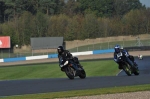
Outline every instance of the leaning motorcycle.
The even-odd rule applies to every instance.
[[[132,74],[139,75],[139,70],[135,65],[124,53],[120,52],[121,53],[117,54],[117,57],[121,60],[122,66],[123,69],[128,76],[131,76]]]
[[[61,61],[60,64],[61,70],[65,72],[65,73],[69,79],[75,79],[73,78],[78,76],[82,79],[86,78],[86,73],[82,66],[76,64],[75,62],[64,59],[59,60]],[[74,67],[75,65],[77,69],[78,67],[78,69],[77,71]]]

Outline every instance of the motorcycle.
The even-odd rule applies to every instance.
[[[136,65],[135,67],[135,65],[124,53],[120,52],[121,53],[117,54],[117,56],[121,61],[122,67],[125,72],[128,76],[131,76],[133,73],[135,75],[139,75],[139,69],[138,69]]]
[[[72,61],[71,60],[61,59],[60,62],[60,66],[61,70],[65,72],[65,73],[69,79],[75,79],[73,78],[78,76],[82,79],[86,78],[86,73],[82,66],[80,65],[76,65],[78,64]],[[76,66],[77,70],[73,67]]]

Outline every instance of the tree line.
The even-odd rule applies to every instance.
[[[77,40],[75,39],[83,40],[89,38],[93,38],[113,36],[124,35],[136,35],[144,33],[149,33],[150,29],[149,20],[150,22],[150,9],[141,4],[139,0],[0,0],[0,35],[3,36],[7,35],[11,37],[11,41],[12,45],[18,44],[20,45],[30,45],[30,37],[58,37],[63,36],[65,40]]]

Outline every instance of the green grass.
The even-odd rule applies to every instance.
[[[119,87],[103,88],[94,89],[84,90],[76,90],[72,91],[56,92],[47,93],[33,94],[23,95],[17,96],[13,96],[3,97],[1,98],[0,96],[0,99],[52,99],[59,98],[70,97],[85,96],[99,95],[106,94],[122,93],[126,92],[130,92],[145,91],[150,91],[150,84],[145,84],[147,85],[143,85],[129,86]]]
[[[6,80],[23,79],[32,79],[49,78],[62,78],[67,77],[64,72],[61,71],[58,65],[58,63],[48,63],[46,64],[36,64],[24,66],[14,66],[4,67],[0,67],[0,80]],[[87,74],[87,76],[109,76],[116,75],[118,72],[117,64],[112,60],[100,60],[102,61],[97,61],[81,62]]]

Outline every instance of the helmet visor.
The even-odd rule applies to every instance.
[[[119,53],[121,51],[119,50],[121,49],[117,48],[116,47],[115,52]]]
[[[58,52],[61,53],[62,52],[61,49],[58,49]]]

